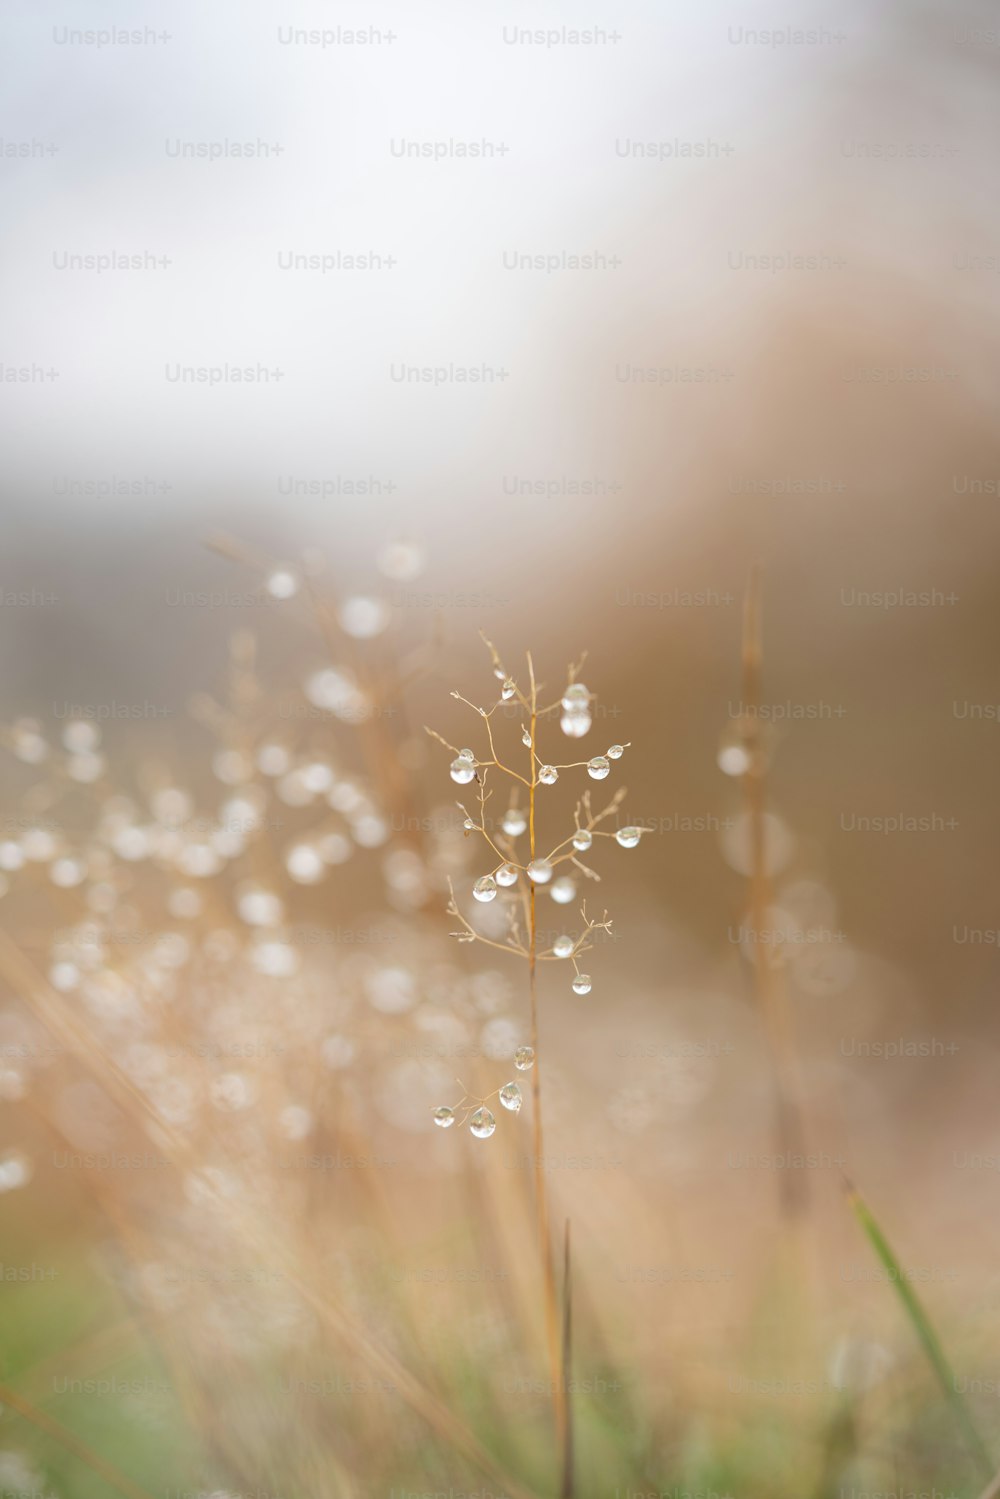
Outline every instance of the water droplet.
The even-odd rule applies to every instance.
[[[459,758],[473,762],[475,761],[475,755],[473,750],[468,748],[459,749]]]
[[[606,753],[608,758],[616,760],[622,757],[625,748],[619,744],[614,744],[609,747]]]
[[[463,828],[467,831],[471,831],[476,829],[477,825],[471,817],[466,817],[463,822]]]
[[[585,685],[579,682],[568,684],[562,698],[562,708],[568,712],[577,711],[588,708],[590,700],[590,694]]]
[[[602,780],[607,777],[610,771],[610,763],[606,757],[602,756],[596,756],[588,764],[587,768],[589,776],[596,780]]]
[[[560,958],[568,958],[572,953],[575,946],[574,939],[568,935],[560,935],[555,940],[553,944],[553,951],[556,956]]]
[[[567,737],[578,738],[586,734],[592,726],[592,719],[589,712],[585,709],[562,713],[560,724],[562,731]]]
[[[473,1114],[469,1123],[470,1131],[478,1138],[488,1138],[494,1133],[496,1126],[495,1115],[487,1107],[480,1107]]]
[[[441,1106],[434,1111],[433,1118],[436,1125],[442,1128],[449,1128],[455,1123],[456,1113],[451,1107],[445,1106]]]
[[[496,872],[495,877],[497,884],[504,887],[508,887],[514,885],[517,879],[517,870],[512,864],[503,864]]]
[[[551,898],[559,904],[569,904],[574,898],[577,890],[576,883],[571,876],[561,876],[552,885],[550,892]]]
[[[520,1111],[522,1104],[522,1097],[521,1090],[518,1084],[512,1081],[503,1086],[498,1094],[502,1106],[506,1109],[515,1113]]]
[[[573,847],[579,851],[585,851],[591,848],[593,841],[593,835],[588,829],[577,829],[573,837]]]
[[[502,820],[502,830],[507,836],[514,837],[523,834],[527,826],[527,818],[524,812],[517,807],[506,810]]]
[[[522,744],[527,747],[531,747],[532,741],[530,733],[526,727],[522,731]]]
[[[355,596],[345,600],[339,611],[340,624],[346,634],[355,639],[364,640],[374,638],[383,632],[389,621],[389,609],[383,600],[376,597],[366,596]]]
[[[527,873],[530,879],[536,884],[548,884],[553,874],[553,865],[546,859],[534,859],[527,865]]]
[[[453,781],[461,785],[467,784],[475,778],[475,767],[472,761],[463,756],[459,756],[451,763],[450,774]]]
[[[501,692],[501,700],[508,701],[514,697],[516,692],[516,686],[512,679],[508,678],[503,681]]]
[[[280,567],[270,573],[266,581],[266,587],[269,594],[275,599],[284,600],[291,598],[297,593],[299,586],[298,575],[289,567]]]
[[[592,984],[590,976],[585,974],[577,974],[572,981],[572,987],[574,992],[579,995],[584,995],[591,992]]]
[[[533,1048],[529,1046],[521,1046],[516,1050],[514,1060],[515,1066],[518,1070],[525,1071],[529,1070],[534,1066],[535,1056]]]
[[[542,765],[538,772],[538,779],[541,784],[547,785],[551,785],[556,783],[558,779],[558,771],[555,767],[548,765]]]
[[[630,826],[618,830],[615,835],[617,843],[624,848],[633,848],[639,844],[642,830],[638,827]]]
[[[487,875],[478,879],[473,886],[473,895],[476,900],[486,903],[491,901],[497,896],[497,883],[492,875]]]

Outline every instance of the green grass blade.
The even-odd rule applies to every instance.
[[[996,1467],[966,1403],[957,1387],[955,1377],[936,1332],[884,1233],[865,1202],[853,1187],[849,1186],[849,1194],[854,1211],[864,1232],[880,1262],[887,1271],[919,1340],[945,1394],[966,1442],[986,1476],[992,1478]]]

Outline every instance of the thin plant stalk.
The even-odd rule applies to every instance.
[[[534,882],[529,882],[529,983],[531,1043],[535,1057],[532,1075],[534,1175],[537,1225],[542,1266],[547,1346],[559,1445],[563,1447],[566,1441],[567,1421],[559,1342],[559,1321],[555,1271],[551,1240],[544,1156],[540,1052],[538,1041],[537,950],[536,893]],[[537,687],[531,653],[527,657],[530,682],[530,728],[529,843],[531,860],[536,856],[535,809],[537,782],[536,733],[537,725]]]

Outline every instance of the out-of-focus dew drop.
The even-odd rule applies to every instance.
[[[63,747],[72,754],[87,754],[95,751],[100,742],[100,733],[98,727],[88,720],[76,719],[67,723],[62,734]]]
[[[193,798],[188,792],[176,786],[163,786],[153,792],[149,800],[150,811],[155,821],[167,828],[180,828],[192,817],[194,810]]]
[[[763,860],[766,874],[772,877],[788,865],[795,851],[795,838],[788,826],[776,813],[763,813]],[[752,852],[751,813],[740,813],[732,821],[732,826],[721,831],[719,841],[724,861],[738,873],[748,878],[753,872]]]
[[[288,849],[285,858],[285,867],[290,878],[298,884],[311,885],[319,883],[327,873],[327,866],[318,850],[311,843],[301,842]]]
[[[431,894],[427,872],[423,859],[414,850],[399,848],[386,853],[382,866],[384,878],[393,903],[403,909],[415,909],[425,904]]]
[[[389,622],[390,612],[384,600],[376,596],[359,596],[347,598],[341,606],[339,612],[340,624],[345,633],[354,639],[365,640],[372,639],[384,632]]]
[[[416,980],[408,970],[400,966],[381,966],[373,969],[366,978],[365,987],[367,998],[372,1007],[381,1013],[393,1015],[405,1013],[413,1008],[417,1000]]]
[[[223,748],[216,751],[212,758],[211,764],[213,773],[218,780],[226,785],[239,786],[251,779],[253,772],[253,764],[249,757],[240,750]]]
[[[76,857],[64,856],[54,860],[49,867],[49,877],[53,884],[60,888],[66,889],[73,888],[83,883],[86,877],[86,865],[84,861]]]
[[[25,860],[25,855],[21,844],[14,840],[5,839],[0,842],[0,870],[9,871],[15,871],[23,867]]]
[[[329,712],[343,722],[357,723],[367,716],[368,705],[366,696],[359,687],[352,673],[345,669],[334,667],[325,667],[313,673],[306,679],[304,690],[308,701],[316,707]]]
[[[425,555],[422,547],[415,542],[405,539],[396,539],[386,544],[378,553],[377,565],[383,576],[395,582],[406,582],[414,580],[422,573],[425,565]]]
[[[179,919],[195,919],[200,915],[203,909],[203,899],[199,892],[190,887],[185,886],[176,888],[170,892],[167,901],[167,908],[170,914]]]
[[[830,1384],[834,1389],[859,1394],[867,1392],[883,1381],[892,1369],[892,1356],[882,1344],[863,1339],[842,1336],[834,1345],[828,1360],[828,1375]]]
[[[29,1158],[21,1151],[11,1149],[0,1154],[0,1193],[11,1191],[27,1186],[33,1177],[33,1167]]]
[[[300,1141],[306,1139],[313,1131],[315,1123],[312,1113],[302,1105],[288,1105],[280,1112],[278,1121],[280,1130],[284,1138],[293,1141]]]
[[[286,746],[278,742],[268,741],[258,746],[256,753],[256,766],[261,774],[270,778],[278,777],[286,773],[291,764],[291,753]]]
[[[56,855],[58,848],[56,837],[48,828],[37,826],[26,830],[22,836],[21,845],[25,857],[29,862],[47,863]]]
[[[238,888],[236,898],[236,907],[240,920],[251,927],[277,927],[284,918],[284,903],[276,893],[257,886],[246,884]]]
[[[351,1037],[341,1034],[333,1034],[324,1038],[320,1048],[320,1055],[325,1065],[330,1069],[336,1071],[343,1070],[352,1064],[358,1053],[357,1043]]]
[[[485,1023],[480,1032],[480,1047],[485,1057],[493,1061],[501,1061],[509,1058],[515,1052],[521,1031],[518,1023],[506,1016],[496,1016]]]
[[[282,565],[271,571],[266,577],[265,586],[269,595],[276,600],[285,601],[295,596],[299,590],[300,580],[296,571],[287,565]]]
[[[244,1074],[229,1071],[213,1079],[209,1088],[209,1097],[214,1107],[222,1112],[235,1112],[248,1108],[255,1102],[256,1092],[251,1080]]]
[[[25,764],[40,764],[49,757],[49,746],[41,731],[41,725],[34,719],[22,718],[15,722],[11,730],[11,743],[14,755]]]
[[[257,972],[267,977],[278,978],[288,978],[298,971],[300,963],[299,954],[289,943],[277,940],[261,940],[253,944],[250,950],[250,962]]]

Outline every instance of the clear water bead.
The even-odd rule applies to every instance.
[[[521,1090],[518,1084],[512,1081],[506,1084],[499,1092],[499,1098],[502,1106],[506,1109],[515,1113],[520,1111],[522,1104],[522,1097]]]
[[[449,1128],[454,1124],[456,1116],[454,1111],[451,1107],[445,1106],[441,1106],[435,1110],[433,1116],[435,1124],[439,1127],[444,1128]]]
[[[565,690],[561,701],[563,709],[570,712],[588,708],[590,700],[590,693],[584,684],[576,682],[568,685]]]
[[[463,748],[458,751],[459,758],[473,762],[475,761],[475,755],[473,750],[469,748]]]
[[[610,771],[610,763],[606,757],[602,756],[596,756],[588,764],[587,768],[589,776],[596,780],[602,780],[606,778]]]
[[[553,944],[553,951],[556,957],[561,958],[567,958],[572,954],[575,945],[574,940],[570,935],[560,935],[555,940]]]
[[[522,744],[527,747],[531,747],[532,741],[530,733],[527,728],[522,728]]]
[[[475,766],[473,760],[460,756],[451,763],[450,770],[450,775],[453,781],[461,785],[467,784],[475,778]]]
[[[593,841],[593,835],[589,830],[580,828],[576,831],[573,837],[573,844],[575,849],[579,851],[585,851],[591,848]]]
[[[606,753],[608,758],[616,760],[622,757],[625,747],[619,744],[614,744],[609,747]]]
[[[553,865],[546,859],[534,859],[527,865],[527,874],[534,884],[548,884],[553,874]]]
[[[496,872],[495,877],[497,884],[504,887],[508,887],[514,885],[517,879],[517,869],[512,864],[503,864]]]
[[[514,1060],[515,1066],[518,1070],[525,1071],[529,1070],[534,1066],[535,1056],[533,1048],[529,1046],[521,1046],[516,1050]]]
[[[527,827],[527,817],[521,809],[515,807],[507,810],[502,818],[502,830],[507,836],[515,837],[524,833]]]
[[[544,765],[539,769],[538,778],[541,784],[547,785],[551,785],[556,783],[558,779],[558,771],[555,767],[548,765]]]
[[[478,1138],[488,1138],[494,1133],[496,1126],[495,1116],[489,1109],[484,1106],[477,1109],[471,1117],[469,1124],[470,1131]]]
[[[585,995],[591,992],[592,984],[590,976],[585,974],[577,974],[572,981],[572,987],[574,992],[579,995]]]
[[[585,709],[562,713],[560,724],[563,733],[572,738],[579,738],[586,734],[592,726],[592,719],[588,710]]]
[[[641,836],[641,828],[630,826],[618,830],[615,835],[616,840],[621,847],[625,848],[633,848],[639,844]]]
[[[463,828],[467,831],[475,830],[477,825],[471,817],[466,817],[463,821]]]
[[[503,681],[501,692],[501,700],[508,701],[513,698],[516,692],[516,686],[512,679],[508,678]]]
[[[492,875],[487,875],[478,879],[473,886],[473,895],[476,900],[485,903],[492,901],[497,896],[497,883]]]
[[[559,904],[568,904],[574,899],[577,890],[576,883],[570,876],[561,876],[552,885],[550,892],[551,898]]]

